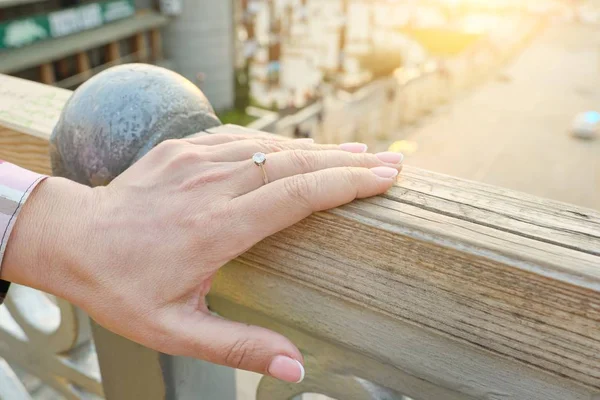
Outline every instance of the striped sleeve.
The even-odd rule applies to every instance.
[[[1,273],[2,263],[8,239],[22,206],[36,185],[46,177],[8,163],[0,160],[0,277]],[[2,303],[8,290],[9,284],[8,282],[0,280],[0,304]]]

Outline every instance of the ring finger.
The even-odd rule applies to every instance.
[[[343,167],[359,167],[366,168],[387,167],[396,168],[399,172],[402,168],[403,154],[387,152],[375,154],[358,154],[336,150],[313,151],[303,150],[292,150],[266,154],[266,160],[262,166],[257,166],[252,159],[239,163],[240,172],[236,174],[239,185],[239,196],[257,189],[265,184],[265,175],[268,184],[294,175],[305,174],[325,169]],[[264,175],[262,170],[264,167]]]

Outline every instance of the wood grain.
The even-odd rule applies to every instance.
[[[346,314],[328,313],[313,291],[357,304],[363,315],[384,315],[395,321],[411,324],[420,330],[450,339],[453,343],[484,354],[490,364],[488,371],[478,367],[468,358],[455,360],[451,365],[467,365],[483,381],[520,399],[553,398],[536,377],[537,396],[516,392],[516,376],[503,383],[494,375],[503,373],[500,360],[510,360],[514,367],[532,374],[542,371],[559,381],[564,379],[582,387],[586,394],[600,394],[600,214],[594,211],[431,173],[408,167],[398,186],[383,196],[354,203],[330,212],[318,214],[264,241],[239,259],[238,263],[285,278],[276,285],[285,287],[270,298],[276,305],[265,305],[258,297],[272,295],[256,288],[258,277],[244,279],[239,273],[216,283],[216,294],[293,323],[302,328],[317,326],[316,332],[330,340],[346,342],[347,331],[332,326],[332,321],[347,318]],[[275,308],[288,303],[309,303],[314,321],[298,321],[290,308],[282,316]],[[386,363],[394,345],[394,335],[390,333],[378,353],[381,361]],[[310,295],[295,294],[296,298],[287,298],[288,281],[312,290]],[[418,374],[433,374],[436,355],[428,355],[430,362]],[[264,290],[274,290],[275,284],[265,277]],[[440,382],[447,381],[449,371],[438,372]],[[375,345],[351,341],[350,345],[369,348]],[[401,369],[405,362],[400,356],[392,361]]]
[[[44,85],[34,82],[8,76],[0,75],[0,158],[36,172],[47,174],[51,173],[48,143],[51,132],[59,117],[62,109],[71,95],[70,91]]]
[[[16,132],[12,130],[0,126],[0,159],[7,161],[33,171],[43,174],[51,175],[51,170],[48,141],[28,135]]]
[[[45,140],[49,140],[52,130],[57,122],[61,112],[72,93],[71,91],[57,88],[26,80],[0,74],[0,125],[13,131],[22,133]]]
[[[314,364],[320,364],[320,370],[335,361],[344,364],[338,371],[374,382],[402,393],[416,400],[476,399],[561,400],[590,400],[598,390],[577,384],[566,378],[553,376],[521,362],[495,354],[477,346],[461,342],[418,325],[392,316],[370,311],[360,303],[348,301],[340,297],[277,274],[268,273],[236,260],[224,268],[216,281],[209,301],[211,309],[228,318],[251,324],[268,327],[288,337],[298,345],[308,363],[307,376],[315,373]],[[332,354],[331,344],[345,348],[345,353]],[[362,360],[357,354],[364,355]]]

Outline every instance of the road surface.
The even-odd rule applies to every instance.
[[[600,137],[593,141],[582,141],[569,136],[569,127],[576,113],[588,110],[600,110],[600,26],[561,23],[549,27],[516,59],[501,72],[505,79],[493,79],[441,109],[409,134],[406,139],[416,143],[418,149],[413,155],[407,155],[406,164],[472,180],[480,181],[586,207],[600,209]]]

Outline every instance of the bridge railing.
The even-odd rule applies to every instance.
[[[600,213],[591,210],[413,168],[406,167],[397,186],[383,196],[355,202],[341,208],[317,214],[264,241],[222,269],[209,296],[210,308],[228,318],[264,326],[287,335],[305,355],[307,376],[302,384],[291,385],[263,377],[257,392],[257,399],[291,399],[302,393],[321,393],[337,399],[478,399],[600,399]],[[88,321],[82,313],[60,299],[55,301],[40,293],[17,287],[9,296],[7,307],[0,308],[0,356],[9,363],[0,362],[0,399],[26,399],[30,395],[9,368],[9,364],[27,372],[70,399],[101,397],[112,399],[235,399],[234,375],[231,370],[192,360],[164,356],[121,338]],[[48,174],[48,136],[70,92],[0,75],[0,158]],[[244,129],[225,125],[206,133]]]

